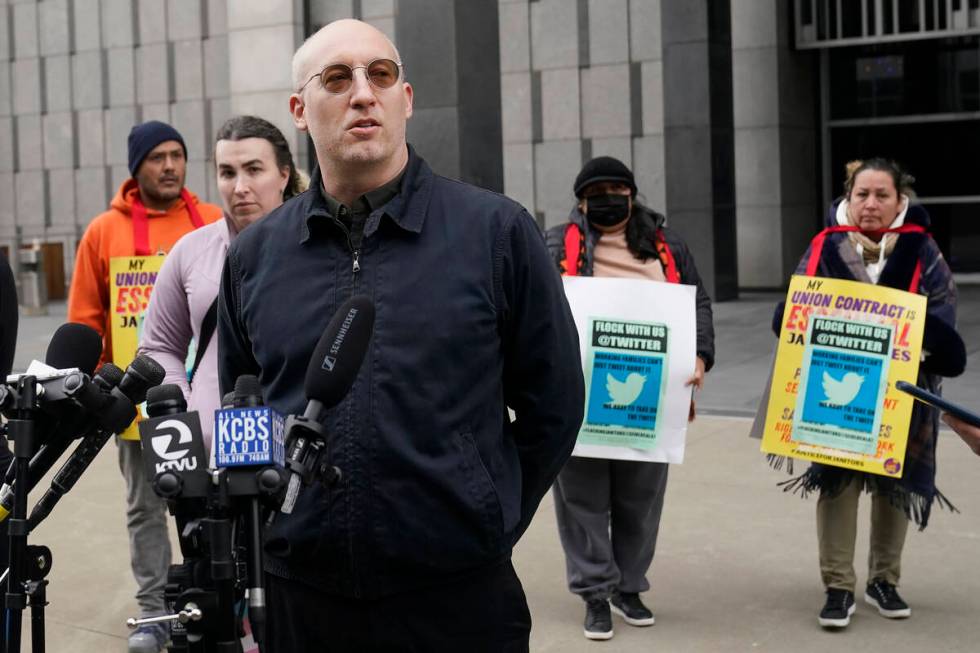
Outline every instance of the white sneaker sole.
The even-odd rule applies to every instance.
[[[843,628],[848,626],[850,622],[850,617],[856,612],[856,604],[853,604],[849,607],[847,617],[840,619],[831,619],[818,617],[818,622],[821,627],[836,628]]]
[[[587,639],[599,641],[603,641],[611,639],[615,633],[611,630],[606,632],[600,632],[590,631],[584,630],[584,635]]]
[[[623,618],[626,623],[632,626],[643,627],[655,625],[655,618],[654,616],[644,619],[636,619],[628,617],[623,611],[613,604],[611,602],[610,606],[613,613]]]
[[[887,618],[896,619],[907,618],[911,616],[911,609],[909,608],[894,610],[888,610],[881,607],[874,597],[866,593],[865,596],[865,602],[875,607],[879,613],[881,615]]]

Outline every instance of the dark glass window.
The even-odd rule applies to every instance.
[[[843,192],[844,171],[847,161],[874,156],[882,156],[897,160],[915,177],[914,190],[918,196],[927,200],[925,206],[932,220],[931,233],[955,272],[980,272],[980,201],[930,203],[929,198],[978,195],[980,191],[975,172],[980,165],[980,120],[967,121],[848,127],[832,127],[831,132],[831,164],[832,188],[835,195]]]
[[[832,188],[836,194],[842,191],[845,164],[850,160],[878,156],[894,159],[904,166],[916,179],[914,186],[916,193],[924,197],[973,195],[980,194],[976,171],[980,168],[980,120],[968,121],[848,127],[835,127],[831,129],[831,162]]]
[[[980,111],[980,41],[975,37],[951,38],[834,49],[830,51],[831,120],[839,119],[973,111]]]

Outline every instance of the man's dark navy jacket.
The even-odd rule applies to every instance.
[[[571,451],[583,416],[584,390],[576,330],[560,282],[535,222],[520,205],[501,195],[436,175],[412,149],[398,195],[367,218],[361,250],[353,252],[345,226],[329,214],[316,170],[310,188],[244,231],[230,247],[219,296],[219,366],[223,393],[231,389],[238,374],[256,374],[260,379],[266,403],[284,414],[301,413],[306,405],[302,382],[315,345],[335,310],[350,296],[365,294],[375,303],[376,321],[368,353],[350,394],[326,415],[331,463],[342,469],[343,479],[331,488],[304,487],[292,516],[279,514],[266,542],[268,572],[342,595],[376,597],[440,582],[455,575],[506,558]],[[517,415],[511,423],[507,406]]]

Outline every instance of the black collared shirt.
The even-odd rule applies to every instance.
[[[383,185],[358,197],[350,207],[344,204],[323,190],[321,184],[320,191],[326,204],[329,215],[337,219],[348,229],[352,248],[356,250],[360,248],[363,240],[365,223],[373,211],[383,207],[398,194],[400,186],[404,173],[404,169],[396,177]]]

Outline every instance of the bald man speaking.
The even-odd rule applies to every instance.
[[[530,620],[525,595],[511,563],[511,551],[572,449],[583,414],[583,384],[576,331],[560,283],[535,222],[520,205],[501,195],[436,175],[406,141],[406,124],[412,113],[413,91],[396,48],[383,34],[364,22],[344,20],[329,24],[307,40],[294,54],[290,109],[297,128],[310,132],[318,163],[308,191],[292,199],[241,234],[229,250],[219,301],[219,350],[222,392],[230,390],[239,374],[258,375],[267,404],[287,415],[304,412],[303,379],[317,340],[336,309],[353,295],[367,295],[377,314],[368,352],[350,393],[324,415],[330,463],[342,471],[341,481],[304,487],[292,514],[278,516],[265,544],[269,613],[267,648],[274,653],[310,651],[528,651]]]

